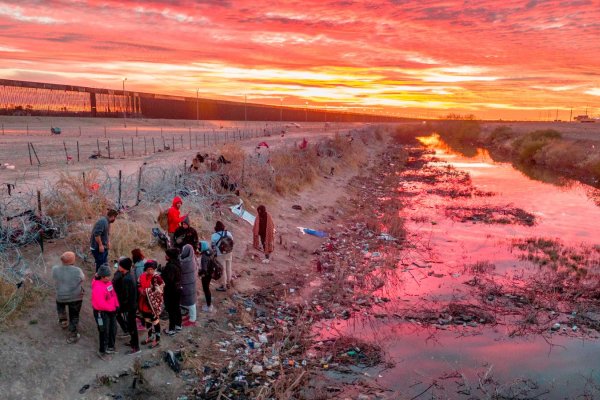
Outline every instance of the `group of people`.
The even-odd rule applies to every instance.
[[[165,250],[165,265],[161,266],[156,260],[147,259],[140,248],[132,249],[130,257],[121,256],[113,267],[107,263],[110,246],[110,226],[117,218],[118,212],[111,210],[94,224],[90,239],[91,252],[94,257],[96,272],[91,283],[91,304],[99,335],[98,356],[105,361],[114,353],[118,326],[122,329],[122,338],[128,338],[129,354],[138,354],[144,344],[153,349],[160,344],[161,333],[171,336],[176,334],[186,326],[195,326],[197,318],[197,277],[201,281],[206,303],[201,309],[205,312],[214,312],[210,287],[215,268],[223,266],[218,291],[226,291],[232,287],[234,278],[232,264],[233,236],[222,221],[217,221],[210,241],[199,241],[197,230],[190,226],[189,216],[180,214],[182,199],[176,196],[168,213],[168,230],[171,246]],[[56,300],[59,324],[68,331],[67,343],[75,343],[79,339],[78,324],[84,296],[84,272],[76,265],[76,255],[69,251],[61,255],[61,264],[53,267],[52,273],[56,286]],[[274,225],[264,206],[259,206],[253,233],[255,247],[264,251],[267,263],[273,248]],[[161,315],[165,311],[168,315],[168,326],[161,332]],[[146,337],[140,341],[137,331],[146,331]],[[187,311],[186,316],[182,318],[182,310]]]

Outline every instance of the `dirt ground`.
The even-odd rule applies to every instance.
[[[351,168],[338,171],[332,176],[322,176],[312,185],[297,195],[277,199],[269,208],[274,218],[277,231],[276,251],[270,264],[261,263],[260,255],[251,249],[251,225],[237,218],[225,208],[221,211],[221,218],[235,237],[236,245],[234,252],[235,289],[229,293],[212,292],[217,312],[213,314],[199,313],[199,324],[171,338],[163,335],[161,347],[153,350],[145,349],[140,357],[125,356],[124,338],[117,341],[117,353],[110,362],[104,362],[96,357],[97,331],[92,315],[88,289],[82,310],[80,326],[81,338],[74,346],[65,343],[65,334],[57,324],[53,293],[40,291],[30,302],[31,306],[0,328],[0,345],[3,361],[0,367],[0,386],[4,388],[3,397],[10,399],[35,399],[58,398],[81,399],[126,398],[178,398],[178,393],[186,393],[191,385],[197,384],[199,378],[188,373],[175,374],[163,360],[164,352],[186,349],[186,367],[191,365],[218,368],[225,362],[235,359],[235,353],[220,351],[218,343],[228,338],[236,329],[240,317],[234,310],[238,307],[239,297],[263,288],[281,284],[293,286],[309,278],[315,269],[310,254],[323,243],[323,239],[301,233],[298,226],[320,229],[330,228],[336,214],[335,205],[338,199],[344,199],[350,179],[361,171]],[[118,165],[112,160],[103,161],[118,169],[136,168],[142,160],[169,163],[195,153],[195,150],[172,154],[161,154],[118,161]],[[65,248],[65,240],[58,240],[53,243],[47,243],[44,258],[47,274]],[[288,141],[299,141],[309,132],[301,131],[273,138],[276,146]],[[64,166],[57,166],[44,171],[39,178],[32,177],[34,183],[39,179],[52,179]],[[159,249],[153,249],[145,255],[163,260]],[[256,140],[246,140],[242,146],[250,151],[254,148]],[[92,275],[91,265],[84,265],[88,286]],[[365,162],[376,150],[370,147],[364,151]],[[72,171],[76,168],[90,168],[88,162],[68,167]],[[198,298],[199,308],[204,301],[201,289]],[[290,290],[290,298],[301,295]],[[319,134],[328,135],[337,132],[333,130]],[[295,210],[291,205],[300,205],[302,210]]]

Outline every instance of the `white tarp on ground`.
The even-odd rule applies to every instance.
[[[239,205],[232,206],[230,207],[233,213],[246,221],[253,226],[256,218],[255,216],[244,209],[243,202],[241,199]]]

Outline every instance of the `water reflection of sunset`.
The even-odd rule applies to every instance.
[[[589,355],[600,350],[598,341],[580,342],[570,308],[565,311],[561,335],[542,332],[546,339],[536,334],[514,335],[522,319],[519,313],[498,313],[492,322],[476,318],[472,327],[464,323],[454,324],[451,320],[438,324],[451,307],[490,306],[503,301],[474,290],[474,279],[480,279],[498,287],[510,288],[509,294],[525,290],[532,277],[542,276],[554,267],[538,265],[514,245],[529,238],[545,238],[580,253],[571,257],[586,267],[590,283],[600,271],[600,251],[595,250],[596,240],[600,235],[600,209],[594,202],[588,186],[576,183],[560,187],[530,179],[509,164],[494,162],[486,151],[478,151],[475,157],[465,157],[454,151],[435,134],[419,140],[436,153],[425,156],[435,161],[418,170],[397,172],[403,179],[397,191],[405,205],[400,215],[406,220],[407,246],[398,254],[383,254],[391,259],[398,259],[396,271],[385,275],[386,284],[373,294],[392,301],[375,305],[369,313],[356,315],[348,321],[335,321],[332,326],[324,322],[317,329],[322,336],[341,335],[356,336],[382,345],[397,365],[384,373],[380,381],[397,390],[415,387],[414,395],[425,388],[415,383],[423,376],[434,377],[457,370],[472,381],[492,366],[496,379],[506,383],[521,378],[533,379],[541,385],[551,385],[553,396],[568,395],[584,381],[581,376],[596,365],[595,359]],[[476,219],[470,222],[459,222],[448,217],[447,208],[452,206],[469,207],[519,207],[533,214],[536,220],[535,226],[513,224],[488,224]],[[456,198],[439,193],[445,188],[456,190]],[[551,310],[542,311],[541,318],[553,319]],[[571,269],[559,267],[555,270],[558,274],[571,273]],[[565,347],[551,349],[546,340]],[[485,275],[477,275],[474,271],[485,267]],[[472,185],[482,192],[464,191]],[[435,318],[425,323],[421,319],[429,315]],[[442,179],[434,174],[442,172]]]

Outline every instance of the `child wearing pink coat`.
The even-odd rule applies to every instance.
[[[112,285],[110,267],[105,264],[99,268],[95,279],[92,280],[92,289],[91,298],[94,317],[99,331],[99,350],[97,354],[102,360],[107,361],[110,359],[110,355],[115,353],[116,325],[116,315],[119,305],[117,296]]]

